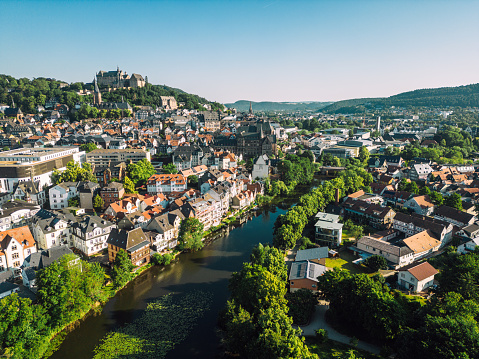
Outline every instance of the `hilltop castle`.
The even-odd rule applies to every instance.
[[[96,75],[97,81],[99,86],[103,86],[115,88],[121,88],[126,87],[139,88],[144,87],[147,81],[147,76],[145,80],[140,74],[135,74],[129,75],[125,72],[117,67],[117,71],[99,71]]]

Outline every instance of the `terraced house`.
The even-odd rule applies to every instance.
[[[186,190],[187,186],[186,180],[184,176],[180,174],[155,174],[148,179],[147,184],[147,190],[149,194],[154,195],[161,193],[180,192]]]

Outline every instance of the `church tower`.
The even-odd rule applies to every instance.
[[[252,103],[250,100],[249,114],[251,114],[252,116],[253,112],[252,107]]]
[[[381,131],[380,122],[381,117],[379,115],[376,122],[376,126],[375,130],[379,132]]]
[[[94,83],[94,97],[93,101],[94,105],[99,105],[102,103],[101,94],[100,90],[99,89],[97,84],[97,80],[95,76]]]

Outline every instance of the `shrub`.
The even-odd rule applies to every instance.
[[[320,328],[315,331],[315,333],[317,340],[320,343],[324,343],[327,339],[328,341],[328,334],[327,330],[323,329]]]

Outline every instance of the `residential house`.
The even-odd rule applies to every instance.
[[[37,251],[35,241],[28,226],[21,227],[0,232],[0,272],[8,269],[13,272],[14,276],[17,277],[21,275],[21,270],[20,268],[26,257]]]
[[[318,212],[315,217],[316,218],[315,229],[315,241],[331,246],[336,247],[340,245],[342,241],[342,232],[343,224],[339,222],[339,216],[330,213]]]
[[[79,191],[80,207],[88,211],[93,211],[94,209],[93,203],[94,197],[98,194],[100,190],[100,186],[96,183],[92,182],[81,182],[78,188]]]
[[[353,251],[366,254],[367,255],[378,255],[384,257],[393,268],[398,268],[404,266],[413,262],[414,258],[414,252],[408,246],[399,246],[368,236],[364,236],[358,240],[356,247],[352,247]]]
[[[42,209],[36,213],[34,217],[32,217],[30,227],[35,240],[39,249],[46,249],[67,244],[71,242],[71,226],[72,222],[62,215]]]
[[[451,223],[459,227],[463,227],[471,224],[475,222],[476,218],[474,215],[458,210],[455,208],[443,205],[435,209],[434,216],[435,218]]]
[[[418,195],[411,197],[404,203],[404,207],[414,211],[415,213],[426,216],[432,215],[432,214],[434,210],[434,205],[428,195]]]
[[[150,261],[150,242],[140,227],[129,231],[114,228],[110,233],[107,242],[109,259],[110,263],[114,263],[117,253],[122,249],[126,251],[131,262],[135,266],[142,266],[148,264]]]
[[[408,237],[427,230],[438,240],[444,245],[451,240],[453,232],[453,226],[451,223],[431,217],[422,216],[415,213],[409,215],[404,213],[398,212],[393,220],[393,228],[403,233]]]
[[[29,224],[30,218],[36,214],[40,210],[40,206],[21,201],[16,201],[12,202],[8,202],[3,204],[0,209],[0,231],[4,231],[13,228],[24,226]]]
[[[414,252],[414,260],[417,260],[426,256],[438,250],[441,244],[439,240],[435,239],[428,230],[425,230],[410,237],[409,237],[402,240],[403,243]]]
[[[413,263],[409,265],[399,269],[398,276],[398,286],[409,291],[416,292],[421,292],[428,288],[433,286],[434,282],[434,277],[438,272],[432,265],[427,262],[420,263]]]
[[[185,219],[184,215],[182,214],[180,210],[176,210],[171,212],[162,214],[151,219],[146,228],[150,231],[154,231],[156,233],[155,237],[151,241],[151,245],[154,250],[158,251],[162,251],[166,249],[170,249],[174,248],[177,244],[177,239],[179,232],[181,221]]]
[[[33,182],[30,180],[28,181],[18,182],[14,188],[12,195],[14,199],[19,199],[24,201],[28,203],[31,203],[42,206],[46,201],[45,191],[39,189],[39,184]]]
[[[433,170],[429,164],[414,164],[411,168],[409,172],[409,178],[413,181],[426,181],[429,175]]]
[[[111,182],[100,190],[100,195],[104,202],[104,204],[103,208],[107,208],[109,205],[122,199],[125,193],[124,189],[123,184],[116,182]]]
[[[187,186],[186,180],[184,176],[180,174],[155,174],[150,177],[147,182],[147,190],[149,194],[154,194],[176,192],[180,192],[186,190]]]
[[[323,275],[327,270],[326,266],[320,264],[313,261],[305,260],[307,261],[296,261],[292,263],[290,272],[289,276],[290,292],[294,292],[300,289],[307,289],[317,293],[318,290],[317,284],[318,282],[318,277]]]
[[[383,207],[380,205],[372,203],[368,203],[360,200],[356,200],[348,198],[346,201],[341,204],[345,216],[361,223],[365,223],[377,229],[387,229],[392,225],[392,221],[396,213],[389,207]]]
[[[80,182],[63,182],[49,189],[49,201],[51,209],[59,209],[68,207],[68,200],[78,196],[79,194],[79,188]]]
[[[71,245],[84,253],[85,255],[90,256],[101,251],[107,247],[107,240],[111,231],[117,226],[114,224],[97,216],[86,215],[77,222],[73,224],[72,228]]]
[[[308,260],[313,261],[313,260],[318,262],[322,259],[330,257],[329,256],[329,248],[327,247],[316,247],[318,248],[313,248],[301,250],[296,251],[295,261],[297,262],[304,261]]]
[[[17,293],[21,290],[20,289],[19,285],[15,284],[13,281],[13,277],[11,272],[9,271],[3,271],[5,272],[0,272],[0,299],[1,299],[13,293]]]

